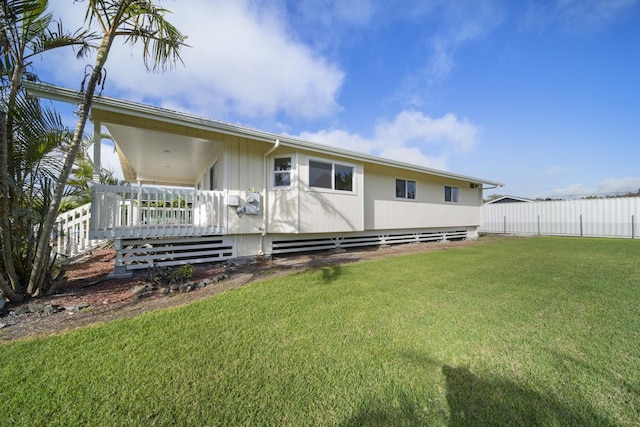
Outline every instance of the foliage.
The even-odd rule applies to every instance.
[[[467,247],[317,269],[310,272],[256,283],[183,307],[100,325],[62,335],[2,345],[3,358],[12,361],[13,373],[1,369],[0,424],[7,425],[471,425],[640,425],[638,384],[640,323],[636,302],[640,299],[640,264],[637,259],[640,241],[543,237],[523,239],[497,239]]]
[[[157,285],[183,284],[189,281],[193,278],[193,274],[194,270],[192,265],[188,264],[177,267],[159,266],[154,266],[148,269],[146,280]]]
[[[87,8],[85,19],[87,27],[97,25],[102,34],[93,38],[100,42],[97,52],[95,62],[89,74],[85,75],[81,85],[82,98],[78,107],[78,121],[61,171],[55,183],[53,196],[46,215],[36,247],[36,251],[27,289],[29,295],[39,295],[46,284],[46,267],[50,243],[49,239],[62,203],[67,182],[72,173],[76,158],[81,149],[84,130],[97,86],[104,86],[105,72],[104,68],[113,43],[116,37],[131,45],[142,43],[145,66],[151,71],[162,70],[180,60],[179,50],[184,44],[185,38],[178,29],[163,17],[168,11],[156,5],[153,1],[125,0],[86,0]]]
[[[21,87],[22,77],[35,78],[30,69],[30,58],[52,49],[64,46],[79,46],[78,54],[82,55],[88,48],[89,33],[79,30],[74,33],[66,32],[59,23],[54,29],[52,15],[46,12],[48,2],[44,0],[0,1],[0,109],[2,113],[0,148],[0,232],[2,263],[0,270],[0,292],[13,300],[21,300],[27,292],[28,275],[35,270],[40,271],[44,283],[50,281],[51,265],[49,242],[50,230],[45,230],[47,210],[54,199],[53,184],[62,170],[62,164],[59,159],[69,149],[70,135],[62,126],[58,115],[41,107],[37,101],[26,96]],[[47,246],[39,252],[36,241],[44,240]],[[64,197],[66,187],[59,194]]]

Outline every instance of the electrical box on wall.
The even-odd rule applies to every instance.
[[[245,196],[245,200],[244,213],[248,215],[257,215],[261,213],[261,196],[259,192],[246,191]]]
[[[228,205],[234,207],[235,207],[239,206],[240,202],[240,200],[239,196],[235,195],[229,195],[228,198]]]

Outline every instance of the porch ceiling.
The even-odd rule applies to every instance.
[[[213,156],[217,143],[209,140],[122,125],[104,123],[116,144],[125,179],[130,182],[141,182],[151,184],[193,186],[199,181],[201,172],[213,162]]]

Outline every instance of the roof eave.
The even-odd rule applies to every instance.
[[[213,130],[217,132],[236,136],[247,137],[266,142],[273,143],[276,139],[280,139],[280,145],[348,158],[390,167],[394,167],[432,175],[466,181],[482,185],[484,189],[503,187],[503,183],[480,178],[457,174],[375,156],[302,140],[295,138],[257,130],[188,114],[150,106],[140,103],[102,96],[95,96],[92,107],[102,110],[116,112],[124,112],[136,117],[159,120],[206,130]],[[74,104],[80,102],[81,98],[80,92],[44,83],[22,81],[30,95]]]

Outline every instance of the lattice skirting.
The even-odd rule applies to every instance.
[[[414,230],[410,232],[367,232],[334,236],[323,235],[319,237],[300,236],[294,237],[286,236],[274,237],[272,241],[271,254],[278,254],[343,249],[355,247],[365,247],[412,243],[457,240],[462,240],[469,237],[466,227],[459,229],[433,230]]]

